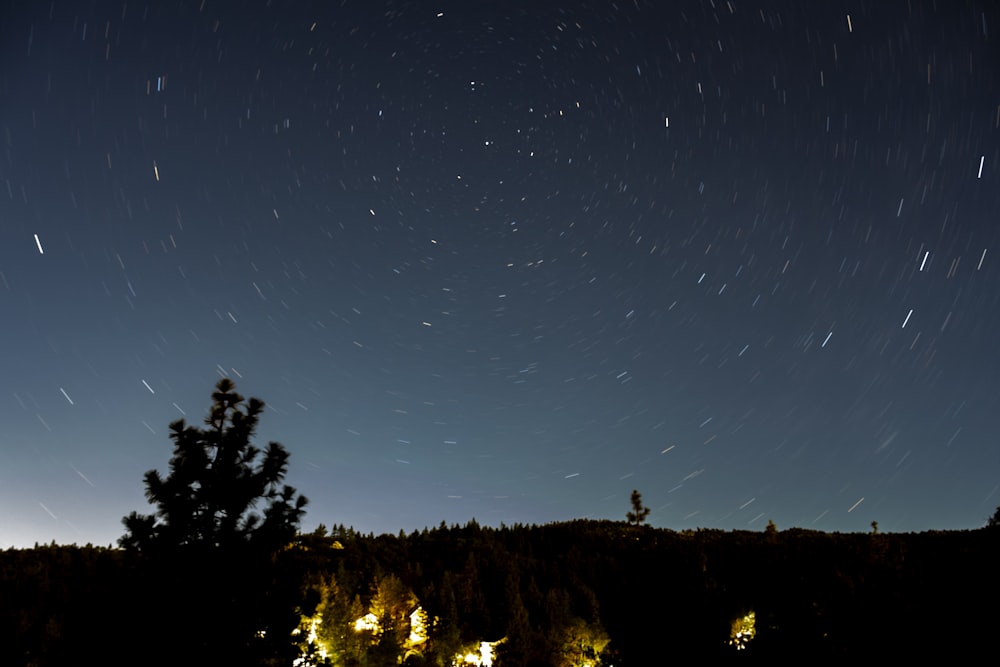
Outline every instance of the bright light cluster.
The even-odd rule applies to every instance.
[[[747,644],[754,638],[756,633],[755,624],[755,612],[751,611],[742,617],[735,619],[732,623],[729,645],[735,646],[737,650],[742,650],[747,648]]]
[[[491,642],[481,641],[479,647],[479,653],[471,652],[456,656],[452,663],[452,667],[466,667],[470,666],[481,667],[493,667],[494,649],[500,642]]]
[[[373,613],[370,612],[362,617],[357,619],[354,623],[354,630],[357,632],[361,632],[365,631],[377,634],[380,630],[380,625],[377,616]]]
[[[318,639],[317,632],[317,628],[322,621],[322,616],[319,613],[308,620],[308,630],[306,636],[306,640],[309,645],[315,648],[317,657],[322,661],[328,659],[328,653],[325,646]],[[304,657],[300,657],[295,659],[292,663],[293,667],[313,667],[313,663]],[[301,626],[293,630],[292,635],[297,636],[302,633],[303,629]]]
[[[428,621],[428,617],[426,612],[422,607],[418,607],[409,615],[410,623],[410,633],[408,639],[409,646],[417,646],[427,641],[428,637],[427,631]]]
[[[341,621],[346,626],[339,630],[327,627],[329,622],[319,613],[311,617],[302,617],[300,626],[291,634],[305,639],[304,654],[293,662],[293,667],[317,667],[317,661],[343,667],[345,645],[331,646],[326,643],[336,636],[349,644],[351,652],[364,651],[366,646],[373,646],[383,633],[390,631],[382,624],[391,621],[395,626],[390,630],[398,634],[400,658],[421,654],[429,639],[430,618],[411,591],[401,586],[396,578],[388,578],[380,582],[368,608],[368,612],[352,621]],[[495,663],[495,648],[502,640],[493,642],[481,641],[456,654],[451,660],[451,667],[493,667]]]

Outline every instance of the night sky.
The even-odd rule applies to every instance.
[[[148,512],[141,474],[168,466],[170,421],[202,422],[220,376],[267,403],[256,443],[278,440],[291,452],[289,481],[311,500],[302,529],[341,523],[375,534],[455,523],[541,523],[581,517],[624,520],[633,487],[641,491],[654,527],[763,530],[767,523],[831,531],[957,529],[981,526],[1000,502],[1000,230],[1000,7],[993,2],[597,1],[81,2],[3,2],[0,31],[0,548],[43,542],[113,544],[129,511]]]

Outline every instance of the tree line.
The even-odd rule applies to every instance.
[[[991,645],[1000,614],[971,601],[995,599],[1000,587],[995,563],[1000,551],[1000,529],[911,534],[841,534],[795,529],[780,531],[770,522],[766,531],[672,531],[643,525],[649,513],[636,490],[625,521],[579,521],[541,526],[484,527],[475,522],[394,535],[365,535],[341,525],[302,533],[299,528],[307,501],[284,481],[290,456],[278,442],[259,450],[251,443],[264,403],[239,396],[230,380],[221,380],[203,428],[176,421],[169,431],[174,447],[167,476],[151,470],[144,479],[153,514],[130,513],[118,549],[54,545],[0,554],[0,665],[144,664],[149,665],[455,665],[492,651],[496,667],[665,664],[669,655],[747,662],[811,656],[868,657],[927,656],[946,649],[953,658]]]

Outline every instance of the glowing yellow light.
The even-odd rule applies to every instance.
[[[494,648],[504,640],[500,640],[495,642],[488,642],[484,641],[480,642],[478,653],[472,652],[457,655],[452,661],[452,667],[460,667],[463,665],[473,665],[476,667],[493,667],[493,661],[495,657]]]
[[[480,651],[482,659],[482,667],[492,667],[494,655],[493,649],[495,644],[483,641],[480,646]]]
[[[308,623],[308,632],[306,636],[306,643],[316,649],[316,654],[322,662],[330,656],[326,647],[319,639],[317,633],[317,629],[322,622],[322,616],[318,614],[307,620],[304,618],[302,623]],[[308,660],[304,657],[300,657],[295,659],[292,663],[293,667],[315,667],[315,663]],[[301,625],[291,632],[293,636],[298,636],[302,634],[303,626]]]
[[[410,633],[408,639],[408,643],[410,647],[424,643],[428,639],[427,630],[427,614],[422,607],[418,607],[409,615],[410,623]]]
[[[754,638],[756,633],[755,626],[755,612],[751,611],[742,617],[733,620],[731,627],[731,632],[729,644],[739,650],[747,649],[747,644]]]
[[[366,631],[378,633],[380,629],[379,620],[373,613],[369,613],[355,621],[354,626],[355,631],[359,632]]]

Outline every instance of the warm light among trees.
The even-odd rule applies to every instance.
[[[297,634],[306,634],[306,642],[313,652],[336,665],[371,654],[402,657],[420,652],[428,640],[428,617],[416,597],[394,574],[378,576],[372,587],[372,596],[366,613],[359,597],[349,598],[334,577],[318,586],[321,598],[315,614],[302,620]],[[310,663],[304,659],[300,664],[304,666]]]
[[[455,656],[452,662],[452,667],[492,667],[495,654],[494,648],[502,642],[491,642],[483,641],[479,643],[478,651],[471,650],[463,654]]]
[[[756,636],[755,621],[755,612],[751,610],[743,616],[732,621],[729,645],[733,646],[738,650],[746,649],[748,643]]]

